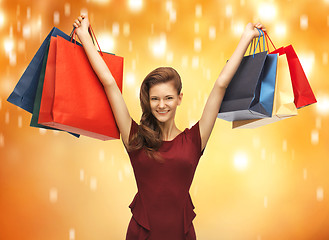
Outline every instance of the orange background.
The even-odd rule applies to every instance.
[[[84,137],[77,139],[66,133],[29,127],[30,114],[5,101],[53,25],[70,34],[73,21],[81,12],[88,12],[91,23],[103,49],[125,57],[123,94],[133,119],[138,121],[141,113],[138,98],[140,83],[148,72],[159,66],[174,66],[182,76],[184,97],[176,118],[178,127],[182,130],[194,123],[200,118],[205,101],[221,69],[236,47],[245,25],[249,22],[260,21],[265,24],[269,34],[277,47],[293,44],[319,102],[299,110],[298,116],[253,130],[232,130],[230,123],[218,119],[204,154],[201,159],[190,191],[197,213],[194,223],[198,239],[211,240],[329,239],[329,180],[328,115],[329,109],[328,56],[329,0],[312,1],[300,0],[263,1],[249,0],[232,1],[224,0],[203,1],[187,0],[127,0],[123,1],[107,0],[67,1],[24,0],[18,1],[0,0],[0,220],[0,239],[49,240],[87,240],[124,239],[131,214],[128,206],[137,190],[128,157],[120,140],[102,141]]]

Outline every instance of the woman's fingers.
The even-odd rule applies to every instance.
[[[77,28],[81,26],[81,22],[83,21],[86,16],[84,15],[79,16],[75,21],[74,20],[73,26]]]
[[[265,27],[260,23],[256,23],[255,25],[254,23],[254,27],[262,30],[262,31],[266,31]]]

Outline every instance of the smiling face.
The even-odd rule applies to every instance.
[[[150,105],[151,111],[153,115],[159,122],[164,123],[170,120],[174,120],[175,115],[177,106],[180,105],[182,99],[183,93],[178,94],[177,89],[176,89],[173,81],[167,81],[169,82],[155,84],[149,89]]]

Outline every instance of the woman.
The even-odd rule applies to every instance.
[[[194,208],[189,193],[189,189],[192,182],[195,170],[211,133],[226,89],[237,69],[252,39],[259,36],[259,29],[265,30],[261,24],[248,24],[245,29],[236,49],[218,77],[210,94],[199,121],[189,129],[186,128],[183,132],[178,129],[175,123],[176,108],[180,105],[183,95],[180,90],[182,86],[180,76],[173,68],[165,67],[158,68],[147,75],[142,84],[140,94],[140,101],[143,113],[139,125],[132,119],[122,96],[110,71],[94,47],[88,32],[89,22],[87,16],[81,15],[75,21],[73,25],[94,70],[103,85],[116,120],[123,143],[127,150],[133,167],[138,189],[136,196],[130,206],[133,215],[129,224],[126,237],[127,240],[192,240],[196,238],[192,221],[195,217]]]

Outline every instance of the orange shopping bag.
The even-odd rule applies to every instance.
[[[43,91],[42,96],[38,123],[48,126],[103,140],[115,139],[119,139],[119,132],[109,103],[106,94],[102,85],[90,64],[83,47],[59,37],[52,37],[50,44]],[[99,51],[112,74],[120,90],[122,91],[123,65],[123,58],[112,54],[106,53]]]

